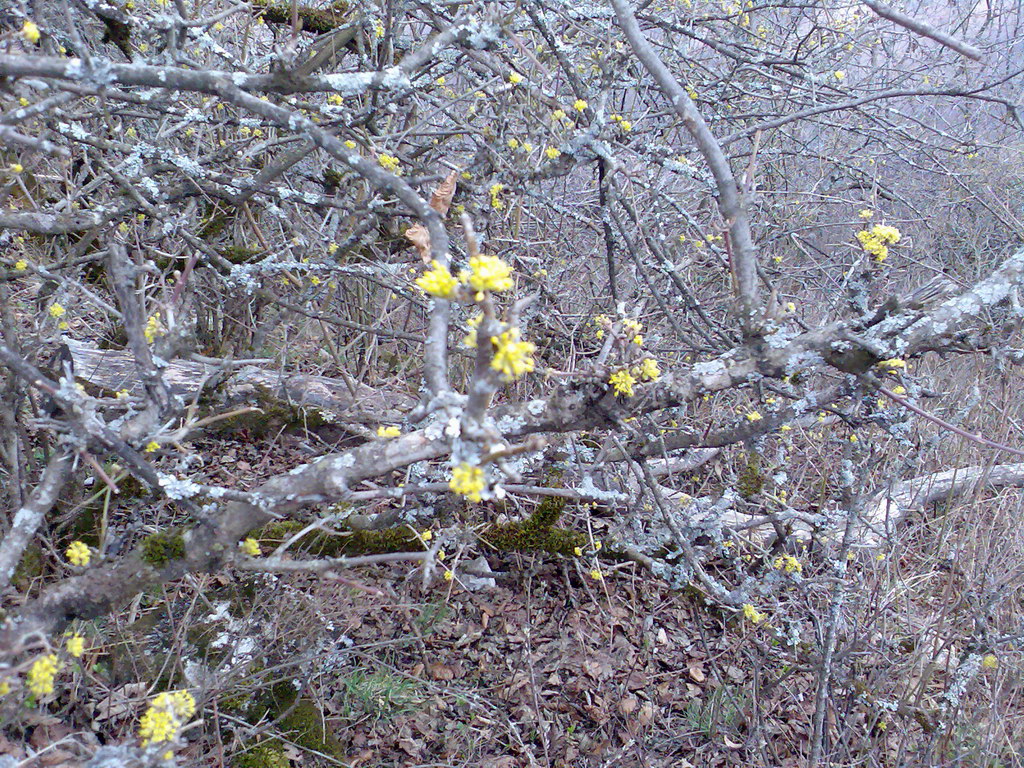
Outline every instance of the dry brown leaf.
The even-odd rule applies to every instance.
[[[700,684],[706,680],[706,676],[702,667],[702,665],[695,663],[690,663],[688,666],[688,674],[693,681]]]
[[[424,264],[429,264],[431,260],[430,255],[430,240],[428,231],[424,225],[418,223],[406,229],[405,237],[410,241],[417,251]]]
[[[442,216],[447,214],[457,186],[457,173],[453,170],[434,191],[431,197],[430,206]],[[430,255],[430,239],[428,231],[423,224],[418,223],[408,228],[404,236],[410,241],[417,251],[424,264],[429,265],[431,260]]]
[[[627,695],[618,702],[618,710],[623,716],[627,716],[634,712],[639,705],[639,701],[636,696],[631,695]]]
[[[639,710],[638,719],[642,725],[647,726],[653,720],[655,712],[653,705],[647,701]]]
[[[434,191],[431,197],[430,206],[436,211],[443,216],[447,215],[449,209],[457,186],[457,173],[452,170],[445,179]]]

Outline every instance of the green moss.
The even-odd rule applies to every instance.
[[[337,536],[318,531],[305,534],[293,545],[296,550],[323,557],[334,557],[422,550],[422,542],[409,528],[402,527],[377,531],[369,530],[349,531]],[[269,523],[253,535],[266,550],[275,548],[304,528],[305,524],[296,521],[280,520]]]
[[[142,540],[142,560],[156,568],[163,568],[169,561],[184,558],[186,551],[185,543],[181,529],[173,529],[169,531],[152,534]]]
[[[340,758],[344,755],[344,749],[334,736],[325,728],[322,712],[313,700],[305,697],[300,697],[290,681],[283,681],[274,685],[249,708],[247,719],[254,723],[266,720],[279,720],[275,726],[292,741],[303,747]]]
[[[197,237],[205,241],[212,239],[222,232],[233,222],[237,215],[234,211],[227,211],[214,206],[206,217],[202,222],[197,232]]]
[[[540,551],[568,556],[574,556],[576,548],[585,548],[588,542],[586,535],[581,532],[553,526],[560,517],[565,505],[565,499],[551,496],[544,499],[527,519],[518,522],[496,523],[489,526],[481,533],[481,538],[496,549],[504,551]]]
[[[756,453],[752,451],[747,453],[747,465],[737,482],[737,490],[743,498],[749,499],[761,492],[764,484],[764,479],[761,468],[761,457]]]
[[[272,741],[260,745],[241,754],[236,755],[232,760],[232,768],[290,768],[291,763],[278,742]]]
[[[262,251],[241,246],[225,246],[227,247],[218,248],[217,252],[228,261],[232,264],[244,264],[249,262],[260,255]]]
[[[21,592],[26,592],[35,580],[42,577],[44,569],[43,551],[40,545],[34,543],[27,546],[12,576],[12,582],[17,590]]]
[[[256,385],[253,405],[261,410],[238,414],[230,418],[219,421],[208,429],[211,434],[220,435],[228,434],[243,429],[247,430],[251,437],[257,438],[275,435],[285,428],[292,428],[314,430],[328,425],[332,423],[316,408],[308,408],[291,404],[274,395],[268,388]]]
[[[296,6],[297,15],[301,19],[303,31],[315,32],[320,34],[332,31],[345,22],[348,9],[348,2],[337,2],[325,9],[314,8],[304,5]],[[263,17],[266,22],[291,26],[293,5],[285,2],[272,2],[268,0],[252,0],[253,8],[259,10],[259,15]]]

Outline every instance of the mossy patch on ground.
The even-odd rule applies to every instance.
[[[144,538],[141,545],[143,561],[156,568],[162,568],[170,561],[183,558],[187,554],[182,529],[171,529],[171,530],[154,533]]]

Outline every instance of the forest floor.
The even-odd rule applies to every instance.
[[[280,768],[291,765],[402,766],[480,766],[490,768],[541,766],[779,766],[806,766],[821,656],[816,619],[806,616],[798,633],[790,613],[753,619],[712,606],[693,590],[674,590],[633,564],[534,553],[498,552],[477,541],[447,555],[454,578],[435,573],[429,585],[410,564],[347,572],[342,580],[232,572],[189,576],[160,592],[141,595],[116,615],[75,627],[88,638],[88,648],[70,690],[43,709],[24,714],[0,741],[0,752],[23,760],[32,748],[53,747],[27,765],[84,765],[88,745],[133,741],[145,702],[159,689],[188,687],[201,709],[176,757],[181,765]],[[849,756],[830,765],[1014,765],[1010,762],[974,761],[981,726],[965,713],[955,728],[935,728],[930,716],[948,683],[943,670],[901,683],[917,697],[903,696],[898,710],[883,701],[882,690],[893,693],[893,665],[871,650],[877,639],[842,642],[841,653],[864,656],[832,688],[825,731],[832,753]],[[195,478],[247,489],[310,458],[300,436],[278,435],[272,449],[244,434],[237,439],[192,446],[203,462]],[[173,507],[136,498],[109,509],[112,529],[161,530],[175,523]],[[596,521],[567,514],[566,524],[593,527]],[[955,757],[935,763],[936,750]]]

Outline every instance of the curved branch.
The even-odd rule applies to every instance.
[[[673,108],[694,140],[715,180],[718,191],[718,208],[728,228],[734,286],[738,301],[740,319],[748,335],[755,331],[755,315],[758,305],[758,285],[755,250],[749,220],[741,194],[724,152],[692,100],[655,52],[641,30],[627,0],[611,0],[621,28],[634,52],[671,102]]]

